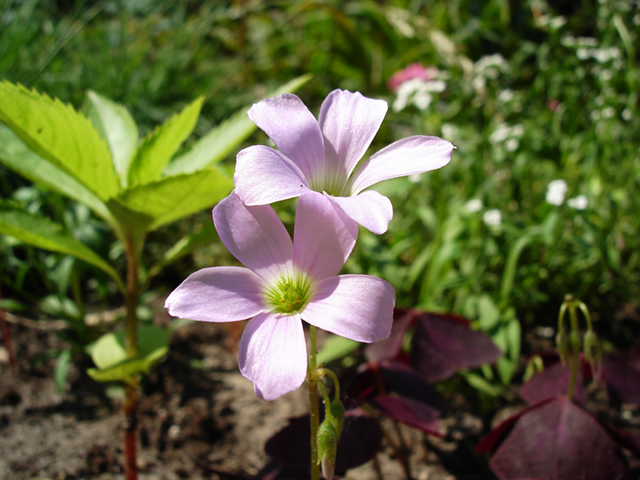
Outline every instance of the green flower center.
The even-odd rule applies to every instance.
[[[311,282],[307,276],[303,274],[294,274],[290,276],[282,277],[273,285],[268,287],[265,295],[267,303],[275,312],[283,314],[290,314],[298,312],[304,308],[312,296]]]
[[[309,189],[322,193],[323,191],[333,196],[348,196],[346,191],[347,189],[347,180],[344,173],[321,171],[317,171],[314,175],[309,184]]]

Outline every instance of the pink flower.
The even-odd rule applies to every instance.
[[[293,242],[274,210],[269,206],[246,206],[234,192],[213,209],[214,223],[222,241],[232,254],[247,267],[213,267],[200,270],[191,275],[169,295],[165,304],[170,314],[178,317],[211,322],[230,322],[251,318],[240,340],[239,363],[241,374],[253,382],[256,395],[265,400],[272,400],[298,388],[305,380],[307,368],[307,351],[302,319],[315,326],[356,341],[373,342],[386,338],[390,332],[396,292],[388,282],[368,275],[337,275],[353,249],[357,235],[357,226],[321,194],[310,192],[298,200]]]
[[[387,110],[387,102],[367,98],[358,93],[335,90],[323,101],[318,121],[296,95],[286,94],[264,100],[252,106],[247,114],[275,143],[277,150],[266,146],[251,146],[238,153],[234,179],[237,194],[246,205],[263,205],[299,196],[311,190],[322,193],[350,218],[376,234],[385,232],[393,215],[391,203],[388,198],[367,188],[383,180],[420,173],[442,167],[449,162],[454,146],[449,142],[437,137],[423,136],[412,136],[393,143],[364,161],[360,162],[381,124]]]
[[[417,78],[426,81],[430,81],[434,79],[438,73],[438,70],[434,67],[430,67],[426,68],[419,63],[412,63],[402,70],[395,73],[391,76],[387,83],[387,86],[390,90],[395,92],[402,83]]]

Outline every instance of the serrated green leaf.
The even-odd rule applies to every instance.
[[[70,175],[38,155],[32,150],[10,129],[5,125],[0,125],[0,163],[26,178],[51,190],[88,206],[98,215],[111,224],[116,223],[113,217],[102,200],[90,190]]]
[[[89,118],[100,133],[106,140],[110,149],[115,169],[120,179],[121,187],[127,187],[129,165],[137,150],[138,134],[137,125],[126,108],[104,97],[93,91],[89,90],[87,94],[88,104],[87,113]]]
[[[139,327],[138,335],[139,356],[128,360],[125,347],[125,332],[121,331],[108,333],[99,338],[89,350],[92,358],[98,368],[86,370],[94,380],[103,382],[116,381],[127,381],[134,375],[147,373],[155,364],[159,363],[167,352],[170,339],[170,331],[159,327],[143,325]]]
[[[192,132],[196,124],[204,98],[199,97],[179,113],[173,116],[147,136],[142,142],[130,166],[129,173],[129,185],[142,185],[160,178],[163,171],[180,146]]]
[[[97,254],[69,234],[65,233],[62,227],[46,218],[26,211],[8,202],[0,200],[0,233],[12,236],[28,244],[47,250],[74,256],[103,270],[116,280],[120,288],[124,289],[121,279],[109,263],[104,260]]]
[[[34,152],[72,176],[103,200],[110,198],[119,190],[119,184],[108,147],[97,131],[86,117],[76,111],[72,106],[64,104],[60,101],[27,89],[20,85],[15,85],[3,80],[0,84],[0,121],[4,122]]]
[[[153,217],[153,221],[148,227],[149,231],[159,226],[182,218],[204,209],[211,207],[230,193],[233,188],[233,181],[218,168],[210,168],[189,174],[165,177],[160,180],[128,189],[118,196],[117,200],[134,212],[139,212]]]
[[[355,350],[362,344],[360,343],[337,335],[333,335],[329,337],[320,350],[317,355],[317,363],[320,364],[329,362],[341,358]]]
[[[257,128],[247,115],[247,111],[251,107],[247,106],[216,127],[194,144],[191,149],[171,162],[165,170],[165,175],[172,175],[190,173],[218,163],[242,143]],[[304,75],[289,82],[267,96],[269,97],[295,91],[311,79],[311,75]]]
[[[170,249],[166,251],[162,259],[152,266],[149,270],[147,278],[147,282],[165,267],[176,260],[202,246],[210,244],[219,238],[217,233],[212,223],[208,223],[198,232],[190,235],[186,235],[175,244]]]

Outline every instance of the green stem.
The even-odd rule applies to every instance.
[[[317,334],[316,327],[310,325],[310,347],[307,378],[309,391],[310,429],[311,455],[311,480],[320,480],[320,469],[318,455],[318,445],[317,440],[319,424],[318,380],[316,371],[317,365],[316,357],[317,353]]]
[[[573,400],[574,395],[577,382],[579,363],[579,357],[580,351],[579,344],[576,346],[572,340],[571,344],[572,352],[572,362],[570,382],[568,389],[567,396],[570,401]],[[572,339],[579,335],[579,325],[577,315],[577,306],[575,301],[572,301],[569,305],[569,313],[572,335]]]
[[[339,381],[337,377],[334,372],[328,369],[324,368],[319,368],[318,370],[317,368],[317,373],[320,378],[325,375],[330,377],[332,380],[334,384],[335,389],[335,393],[334,397],[337,399],[341,398],[340,397],[340,388]]]

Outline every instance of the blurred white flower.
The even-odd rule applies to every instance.
[[[466,211],[473,213],[480,211],[483,207],[483,202],[479,199],[470,199],[465,206]]]
[[[393,103],[392,108],[394,111],[398,112],[405,108],[409,104],[413,103],[418,109],[423,110],[429,106],[433,98],[431,93],[440,93],[446,89],[446,83],[441,80],[425,80],[421,78],[412,78],[401,83],[396,91],[396,98]]]
[[[445,139],[451,139],[457,135],[458,131],[458,127],[452,124],[446,123],[444,123],[441,128],[442,136]]]
[[[502,218],[500,210],[496,209],[492,209],[485,212],[483,216],[483,220],[487,226],[497,227],[501,224]]]
[[[510,126],[505,123],[499,123],[488,139],[493,146],[499,143],[505,142],[505,149],[511,152],[516,150],[519,145],[519,138],[523,135],[524,131],[523,127],[519,124],[512,126]]]
[[[549,183],[546,195],[546,202],[553,205],[560,206],[564,201],[565,196],[567,188],[567,183],[563,180],[554,180]]]
[[[567,200],[567,204],[568,206],[577,210],[584,210],[587,208],[588,204],[588,200],[586,196],[584,195],[579,195],[579,196],[572,198],[571,198]]]
[[[407,177],[410,183],[418,183],[420,180],[422,176],[421,172],[420,173],[410,175]]]
[[[631,120],[633,116],[631,110],[627,109],[624,109],[622,113],[622,117],[625,121],[629,121]]]
[[[604,119],[608,119],[614,117],[615,113],[615,109],[613,107],[609,106],[607,107],[605,107],[602,111],[602,118]]]

